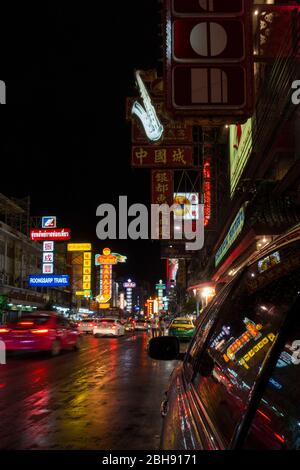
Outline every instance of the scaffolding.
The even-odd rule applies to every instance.
[[[0,220],[9,226],[27,236],[29,235],[30,223],[30,197],[18,198],[11,197],[9,198],[1,193],[0,194]]]

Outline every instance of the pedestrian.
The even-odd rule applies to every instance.
[[[157,318],[158,317],[154,316],[151,321],[151,326],[152,336],[153,338],[158,336],[158,331],[159,327]]]
[[[160,336],[164,336],[165,334],[166,327],[166,323],[164,319],[165,318],[161,318],[159,326],[160,328]]]

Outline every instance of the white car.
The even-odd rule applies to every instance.
[[[84,319],[79,323],[78,330],[82,333],[87,333],[85,334],[91,333],[91,334],[93,333],[93,329],[97,323],[98,322],[94,319]]]
[[[125,333],[125,328],[118,319],[112,318],[103,318],[98,321],[98,322],[96,326],[94,326],[93,330],[93,334],[95,337],[104,336],[123,336]]]
[[[147,322],[143,320],[137,320],[135,324],[135,329],[138,330],[143,331],[147,331],[149,326]]]

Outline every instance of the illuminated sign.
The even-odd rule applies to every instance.
[[[267,344],[272,343],[275,341],[276,337],[273,333],[271,333],[266,336],[262,338],[260,342],[252,348],[239,360],[239,364],[241,364],[246,370],[250,369],[249,363],[252,358],[263,348],[267,345]]]
[[[119,263],[118,262],[117,256],[113,255],[114,254],[104,255],[105,254],[101,255],[97,254],[95,256],[95,265],[97,266],[105,264],[110,265]]]
[[[232,345],[228,348],[226,353],[227,357],[231,360],[235,360],[235,354],[246,344],[252,339],[256,340],[261,337],[261,335],[260,331],[262,327],[262,325],[257,325],[252,321],[245,317],[244,321],[246,328],[247,331],[243,333],[240,337],[236,339]]]
[[[70,234],[70,229],[61,228],[63,229],[61,229],[55,228],[53,229],[32,229],[30,232],[30,239],[33,241],[42,241],[47,240],[58,241],[69,240],[71,235]]]
[[[69,284],[69,276],[67,275],[57,275],[59,274],[52,275],[42,274],[39,274],[35,275],[30,275],[29,278],[28,283],[29,281],[29,286],[34,287],[53,287],[68,286]]]
[[[161,146],[157,147],[148,145],[149,146],[133,146],[132,149],[131,166],[135,168],[194,168],[194,148],[191,146]]]
[[[54,216],[46,216],[42,217],[42,228],[56,228],[56,217]]]
[[[215,256],[215,266],[219,266],[218,265],[224,257],[230,248],[238,237],[242,230],[244,226],[245,220],[245,211],[243,206],[239,211],[231,226],[229,231],[221,245],[218,250]]]
[[[162,290],[166,289],[166,285],[162,283],[158,283],[160,284],[156,284],[156,287],[155,285],[156,290]]]
[[[126,257],[117,253],[113,254],[109,248],[104,248],[101,256],[98,253],[95,257],[95,265],[100,267],[100,292],[96,299],[100,304],[106,304],[111,299],[112,293],[112,266],[120,262],[126,262]]]
[[[175,193],[174,195],[173,204],[175,204],[179,207],[174,211],[174,220],[197,220],[198,218],[199,197],[199,193]]]
[[[53,241],[49,241],[47,242],[43,242],[43,252],[53,252],[54,250],[54,243]]]
[[[258,271],[261,273],[269,269],[273,266],[279,264],[281,260],[280,261],[280,256],[279,252],[275,252],[270,255],[266,257],[259,261],[258,262]]]
[[[127,261],[127,257],[118,253],[113,253],[111,254],[117,258],[117,262],[120,263],[125,263]]]
[[[136,283],[131,281],[130,282],[128,281],[129,282],[124,282],[123,285],[124,288],[134,288],[136,287]]]
[[[252,151],[252,120],[251,118],[244,124],[238,124],[229,126],[230,166],[230,177],[231,195],[233,195],[243,171],[250,156]]]
[[[128,279],[128,281],[123,283],[123,287],[126,288],[126,310],[129,312],[133,311],[132,310],[132,289],[136,287],[136,283],[131,281],[131,279]]]
[[[154,141],[159,141],[163,135],[164,129],[158,117],[155,109],[152,103],[151,98],[141,77],[139,71],[136,71],[135,73],[137,85],[139,89],[140,95],[142,99],[144,107],[137,101],[134,102],[132,108],[132,114],[137,116],[141,122],[147,136],[149,140]]]
[[[67,246],[67,250],[73,252],[73,251],[82,252],[87,252],[92,250],[92,245],[89,243],[69,243]]]
[[[104,303],[100,304],[100,309],[109,309],[110,307],[110,303]]]
[[[203,169],[203,182],[204,214],[204,227],[207,227],[211,218],[211,166],[210,162],[207,158],[204,162]]]
[[[85,290],[81,291],[76,291],[75,294],[77,296],[83,296],[90,297],[91,295],[91,290]]]

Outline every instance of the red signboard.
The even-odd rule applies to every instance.
[[[174,172],[171,170],[153,170],[151,174],[152,184],[152,204],[168,204],[170,207],[173,203],[174,185]]]
[[[253,94],[253,73],[252,0],[232,0],[228,1],[208,0],[165,0],[167,13],[166,44],[166,71],[165,75],[167,98],[167,109],[175,116],[203,117],[203,123],[215,118],[217,123],[240,120],[244,120],[252,114],[254,101]]]
[[[166,147],[144,146],[139,147],[135,146],[132,149],[132,167],[147,168],[191,168],[194,166],[193,147],[189,146],[170,146]]]
[[[56,228],[52,229],[32,229],[30,232],[30,239],[34,241],[46,241],[44,240],[58,241],[69,240],[71,236],[71,232],[69,228],[68,229],[64,228],[60,229],[59,228]]]
[[[172,11],[176,14],[205,14],[209,13],[216,14],[220,13],[239,14],[243,13],[244,4],[243,0],[172,0]]]
[[[203,182],[204,214],[204,227],[207,227],[210,221],[211,217],[211,201],[212,197],[211,196],[211,166],[210,159],[206,158],[204,162],[203,169]]]
[[[183,121],[170,121],[164,125],[164,132],[162,142],[167,144],[186,143],[193,143],[193,137],[192,126],[188,125],[185,125]],[[132,122],[132,143],[136,144],[147,144],[149,141],[146,136],[144,130],[140,124],[134,119]]]

